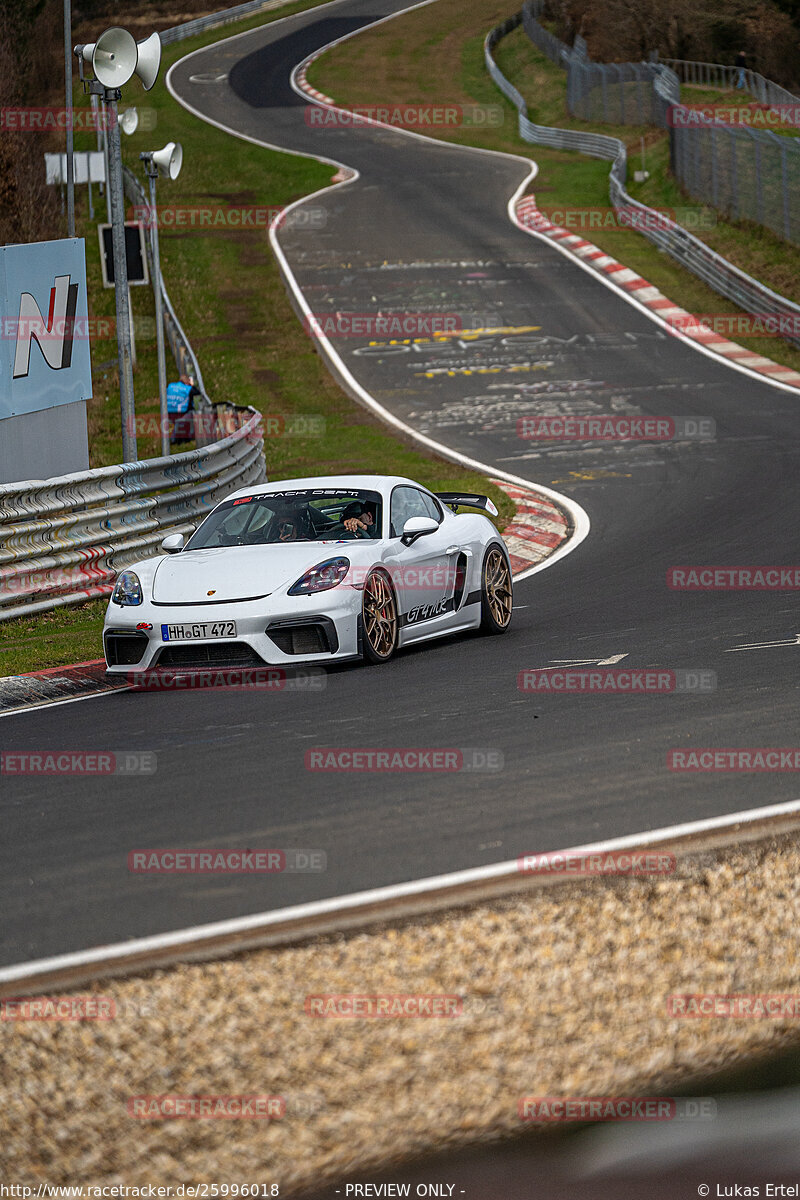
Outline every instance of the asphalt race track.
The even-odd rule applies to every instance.
[[[127,693],[6,717],[0,724],[2,749],[149,751],[158,757],[154,776],[4,779],[0,871],[3,964],[254,912],[793,799],[799,794],[793,772],[679,774],[666,768],[670,748],[797,746],[799,605],[792,591],[680,592],[665,586],[670,565],[794,565],[800,516],[800,397],[735,371],[662,333],[656,324],[546,243],[511,225],[507,201],[529,172],[528,162],[452,148],[375,127],[320,129],[307,124],[307,105],[289,86],[289,72],[308,52],[403,5],[347,0],[204,49],[173,68],[171,86],[193,109],[254,139],[349,164],[360,179],[306,202],[324,213],[313,232],[299,221],[280,233],[280,244],[313,311],[455,312],[466,329],[502,328],[511,332],[367,349],[368,337],[339,341],[347,369],[392,413],[462,453],[575,498],[591,516],[592,533],[571,556],[518,584],[513,628],[503,639],[453,638],[402,654],[387,668],[344,667],[329,674],[322,691]],[[715,691],[662,695],[534,695],[517,690],[518,672],[567,660],[594,662],[622,656],[621,666],[714,671]],[[262,876],[133,875],[126,864],[132,848],[305,847],[325,851],[326,872]],[[716,423],[716,435],[700,439],[634,443],[530,442],[517,436],[518,418],[543,412],[703,417]],[[433,774],[310,773],[303,764],[307,749],[329,747],[471,747],[501,752],[502,770]],[[224,73],[228,82],[192,82]]]

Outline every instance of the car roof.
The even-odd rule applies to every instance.
[[[246,496],[257,496],[287,489],[296,490],[319,488],[335,488],[368,490],[388,494],[396,484],[427,488],[406,477],[371,474],[343,474],[275,480],[238,490],[225,497],[225,501]]]

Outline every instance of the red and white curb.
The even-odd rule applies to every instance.
[[[503,530],[502,537],[508,548],[513,577],[518,576],[551,555],[570,535],[572,527],[565,513],[551,501],[537,492],[512,485],[497,479],[490,479],[491,483],[504,491],[515,503],[516,511],[511,523]]]
[[[80,699],[117,690],[127,686],[125,678],[107,677],[105,660],[101,659],[19,675],[0,678],[0,717],[33,706],[41,706],[72,699]]]
[[[312,55],[304,61],[296,76],[297,81],[305,93],[324,104],[331,105],[335,105],[335,101],[330,97],[314,88],[308,83],[306,75],[308,69],[315,60],[321,56],[321,52]]]
[[[533,230],[553,240],[599,272],[605,274],[611,282],[672,326],[671,331],[675,336],[699,343],[711,352],[783,384],[800,388],[800,373],[753,352],[702,326],[694,315],[677,305],[646,280],[583,237],[551,222],[538,209],[535,196],[529,193],[518,200],[515,207],[516,222],[521,228]]]

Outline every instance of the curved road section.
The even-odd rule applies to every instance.
[[[794,566],[798,521],[798,399],[716,362],[669,336],[604,284],[508,220],[507,202],[531,171],[529,162],[424,141],[387,128],[316,128],[290,82],[291,69],[312,51],[392,10],[391,4],[347,0],[214,45],[176,64],[169,81],[180,101],[239,136],[353,167],[360,178],[307,200],[324,218],[281,228],[279,244],[308,308],[315,313],[451,313],[461,319],[460,334],[448,338],[351,336],[332,343],[342,369],[396,418],[504,475],[543,483],[579,501],[591,518],[593,532],[577,551],[518,585],[513,627],[506,637],[450,639],[401,655],[387,668],[338,670],[319,692],[124,694],[6,717],[0,725],[3,750],[141,751],[154,756],[155,774],[91,778],[4,777],[0,896],[4,917],[0,954],[5,964],[514,858],[795,799],[798,773],[788,770],[694,772],[669,768],[671,749],[797,746],[798,605],[796,592],[780,590],[677,591],[666,586],[669,567],[691,565]],[[302,848],[323,853],[325,870],[221,876],[131,873],[128,853],[148,847]],[[385,773],[308,770],[306,754],[314,748],[457,748],[473,752],[473,769]],[[545,415],[609,415],[674,421],[677,435],[661,441],[520,438],[520,422]],[[555,678],[563,666],[675,674],[676,689],[652,692],[524,690],[519,673],[536,668]]]

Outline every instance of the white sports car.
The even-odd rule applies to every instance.
[[[491,521],[479,512],[457,513],[461,505],[497,513],[487,496],[432,492],[404,477],[357,475],[282,480],[232,494],[212,510],[186,542],[180,533],[163,539],[164,554],[128,566],[117,576],[104,623],[104,649],[109,672],[130,674],[155,670],[202,670],[214,666],[234,669],[361,658],[373,664],[388,661],[398,647],[474,628],[495,634],[507,630],[512,616],[512,580],[507,548]]]

